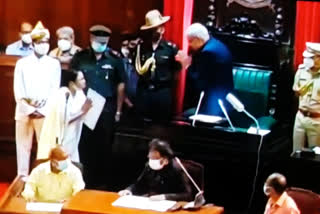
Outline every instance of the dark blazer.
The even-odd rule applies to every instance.
[[[215,115],[222,114],[217,100],[220,99],[224,99],[227,94],[232,91],[233,87],[232,61],[232,57],[230,52],[226,46],[220,41],[214,38],[210,38],[204,46],[196,53],[192,57],[192,63],[188,69],[186,90],[187,103],[191,104],[192,107],[196,106],[199,98],[200,92],[204,90],[205,94],[204,99],[200,109],[200,113]]]

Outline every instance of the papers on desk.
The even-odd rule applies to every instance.
[[[189,119],[203,122],[208,123],[216,123],[222,120],[222,117],[210,115],[198,114],[197,115],[193,115],[189,117]]]
[[[51,203],[33,202],[28,202],[26,205],[26,210],[31,211],[51,212],[61,212],[63,205],[63,203]]]
[[[261,129],[259,131],[259,133],[257,133],[257,131],[256,127],[250,127],[247,131],[247,133],[252,134],[258,134],[263,136],[269,133],[270,131],[271,130],[267,130]]]
[[[320,155],[320,147],[317,146],[313,148],[313,151],[316,153],[314,154]]]
[[[129,195],[127,196],[122,196],[112,203],[113,206],[117,206],[121,207],[132,208],[148,210],[152,210],[157,211],[164,212],[168,210],[173,207],[176,203],[176,201],[163,200],[159,201],[155,201],[151,200],[147,197]]]
[[[89,88],[87,93],[87,97],[92,100],[92,106],[88,112],[87,113],[84,119],[84,124],[89,128],[92,130],[94,129],[102,111],[104,107],[106,100],[105,98],[95,91],[93,89]]]

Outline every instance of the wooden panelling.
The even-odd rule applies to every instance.
[[[144,16],[147,11],[154,8],[162,10],[163,4],[163,0],[119,0],[115,1],[111,0],[57,0],[53,1],[33,0],[0,0],[0,18],[1,22],[0,33],[0,45],[5,46],[18,39],[19,26],[22,21],[28,21],[34,24],[39,20],[42,20],[45,26],[48,27],[52,36],[50,41],[53,49],[56,44],[56,39],[55,32],[57,28],[66,25],[70,25],[75,29],[76,37],[76,43],[83,47],[87,47],[89,38],[88,33],[89,27],[94,24],[103,24],[109,26],[113,31],[111,42],[111,46],[118,47],[120,42],[119,33],[125,30],[136,31],[144,22]]]

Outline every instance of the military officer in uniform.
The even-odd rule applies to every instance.
[[[294,128],[293,139],[293,151],[299,150],[305,147],[309,147],[320,146],[320,43],[313,43],[307,42],[306,45],[307,49],[303,52],[304,62],[301,66],[300,64],[298,71],[296,73],[294,82],[293,89],[299,98],[299,108],[296,116]]]
[[[105,105],[96,125],[93,131],[84,125],[79,146],[80,160],[83,164],[85,169],[84,177],[89,188],[96,188],[105,185],[108,179],[107,175],[109,167],[109,160],[111,153],[111,147],[113,139],[114,121],[120,119],[122,105],[125,93],[125,76],[122,59],[116,52],[108,48],[108,43],[111,33],[110,29],[102,25],[95,25],[90,28],[90,47],[77,53],[73,58],[71,62],[71,67],[74,69],[83,71],[87,82],[87,87],[92,89],[101,95],[106,99]]]
[[[162,38],[165,31],[164,24],[171,18],[167,16],[163,17],[158,10],[151,10],[146,14],[145,19],[146,23],[140,29],[145,33],[142,44],[138,45],[137,49],[135,65],[137,71],[139,75],[138,85],[137,86],[136,102],[137,111],[145,118],[157,121],[170,119],[172,115],[173,107],[172,97],[175,72],[181,69],[181,64],[174,59],[178,51],[177,47],[173,44],[167,41]]]

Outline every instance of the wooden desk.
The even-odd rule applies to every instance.
[[[154,211],[133,209],[127,208],[115,207],[111,205],[119,196],[117,193],[101,191],[91,190],[83,190],[76,195],[64,204],[61,214],[99,214],[97,213],[105,214],[132,214],[130,213],[139,214],[158,214],[163,212],[158,212]],[[24,185],[23,181],[18,177],[14,181],[10,186],[8,190],[0,202],[0,213],[17,213],[15,214],[40,213],[38,212],[32,212],[25,210],[26,202],[20,195]],[[208,206],[192,212],[183,210],[179,211],[175,211],[174,214],[186,214],[190,213],[199,214],[221,214],[225,211],[223,207],[212,206]],[[50,214],[56,214],[51,212]],[[171,213],[170,211],[165,213]]]

